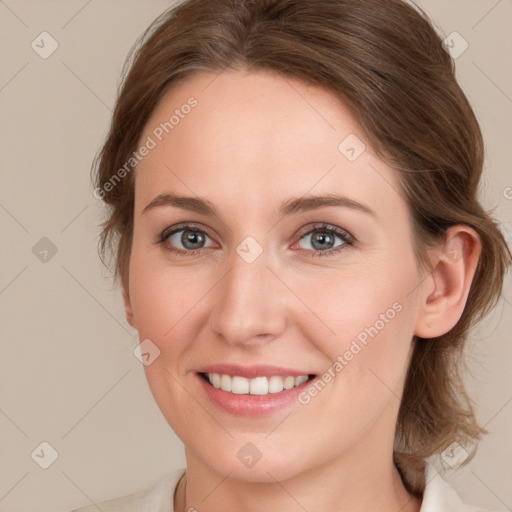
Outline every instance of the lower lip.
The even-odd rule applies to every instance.
[[[196,374],[202,387],[210,401],[225,411],[235,415],[251,417],[269,415],[286,407],[293,403],[298,401],[299,394],[312,383],[314,379],[309,380],[299,386],[276,393],[270,393],[266,395],[236,394],[217,388],[210,384],[200,375]]]

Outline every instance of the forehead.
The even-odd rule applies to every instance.
[[[136,202],[147,201],[165,190],[207,197],[213,202],[235,197],[257,207],[270,204],[287,196],[300,196],[309,193],[341,192],[390,206],[398,200],[399,186],[395,172],[374,156],[357,123],[343,103],[332,92],[285,77],[265,72],[250,72],[226,71],[219,74],[203,74],[192,77],[169,90],[162,98],[147,123],[139,145],[151,139],[152,148],[136,167]]]

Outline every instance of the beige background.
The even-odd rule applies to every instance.
[[[184,466],[183,447],[161,415],[149,391],[140,362],[132,355],[138,339],[125,322],[119,291],[112,291],[96,253],[97,225],[101,217],[100,203],[93,197],[89,176],[90,163],[107,131],[121,68],[127,51],[144,28],[171,3],[160,0],[101,2],[97,0],[24,1],[0,0],[0,31],[2,64],[0,70],[0,126],[2,185],[0,192],[0,219],[2,235],[0,282],[1,333],[0,380],[0,511],[60,512],[144,488],[170,468]],[[486,175],[481,197],[487,209],[492,207],[511,241],[512,181],[509,150],[512,139],[511,0],[424,0],[420,3],[446,35],[458,31],[470,46],[456,60],[458,76],[480,120],[487,143]],[[512,509],[512,447],[510,436],[512,422],[511,343],[512,296],[508,280],[506,293],[489,319],[477,329],[470,346],[472,377],[467,378],[481,423],[492,433],[483,441],[473,462],[466,468],[444,474],[465,500],[498,510]],[[60,46],[48,59],[42,59],[30,46],[43,30],[49,32]],[[42,469],[30,455],[45,440],[58,452],[58,459],[47,469]],[[57,252],[49,252],[43,263],[44,236],[51,240]]]

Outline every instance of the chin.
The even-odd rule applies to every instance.
[[[301,468],[286,460],[282,460],[278,462],[270,461],[264,461],[262,457],[253,467],[245,467],[240,463],[233,464],[232,459],[223,464],[216,463],[214,469],[219,473],[223,475],[228,475],[232,479],[249,483],[275,483],[275,481],[285,481],[295,476],[306,468]]]
[[[255,483],[260,482],[275,483],[275,481],[285,481],[308,469],[308,462],[300,451],[288,445],[282,449],[278,449],[274,446],[265,446],[263,442],[258,443],[258,447],[250,442],[231,440],[225,450],[205,453],[201,451],[196,452],[206,465],[210,466],[216,472],[224,476],[229,474],[229,478],[241,481]]]

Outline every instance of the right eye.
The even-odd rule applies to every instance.
[[[185,225],[180,227],[168,228],[161,234],[159,242],[169,251],[185,256],[194,255],[201,251],[201,249],[209,247],[215,244],[205,245],[207,239],[211,240],[209,236],[205,231],[190,225]],[[179,247],[180,245],[184,248]]]

